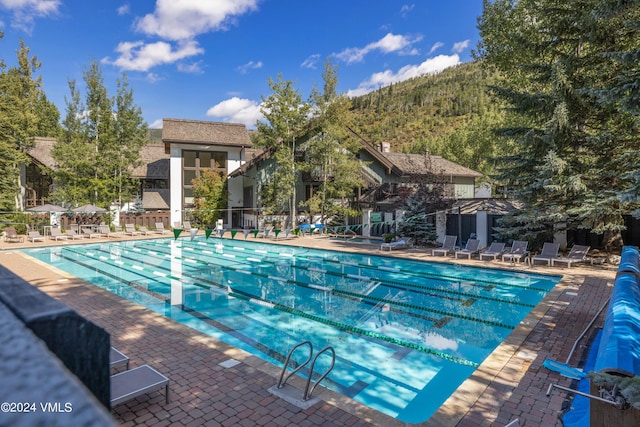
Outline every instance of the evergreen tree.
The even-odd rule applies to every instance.
[[[409,193],[405,196],[404,207],[405,212],[402,222],[398,224],[397,235],[411,237],[416,245],[427,245],[435,241],[437,237],[435,222],[437,213],[450,208],[454,203],[453,193],[447,186],[443,178],[444,174],[434,170],[429,155],[425,155],[425,168],[429,174],[415,178],[413,187],[409,189]]]
[[[256,144],[270,150],[276,165],[269,177],[269,181],[261,183],[261,199],[267,213],[282,213],[288,211],[290,215],[290,224],[293,229],[297,222],[296,205],[297,201],[296,186],[298,175],[295,156],[300,137],[305,133],[307,118],[310,108],[309,104],[302,101],[302,97],[291,81],[284,81],[279,74],[276,80],[269,78],[269,86],[273,93],[266,98],[262,96],[262,104],[261,111],[267,121],[257,123],[257,135],[254,140]]]
[[[617,109],[599,102],[592,89],[607,87],[620,71],[620,66],[607,56],[608,52],[626,50],[633,45],[632,37],[621,35],[613,20],[599,20],[594,12],[605,2],[596,0],[566,2],[559,0],[524,0],[516,2],[509,0],[486,1],[479,23],[482,39],[477,54],[487,66],[498,68],[504,77],[492,90],[523,118],[524,126],[501,129],[501,134],[514,138],[514,151],[501,157],[498,178],[507,185],[512,196],[524,204],[524,209],[505,222],[505,230],[519,233],[518,237],[533,240],[550,240],[555,232],[566,229],[587,228],[604,235],[605,247],[612,247],[621,243],[620,232],[624,228],[623,215],[631,211],[633,203],[620,201],[619,192],[629,185],[618,160],[628,148],[629,116]]]

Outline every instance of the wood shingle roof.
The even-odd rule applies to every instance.
[[[251,147],[251,142],[250,137],[245,125],[241,124],[217,122],[163,118],[162,138],[165,143],[182,143],[205,144],[213,144],[225,146],[232,146]]]

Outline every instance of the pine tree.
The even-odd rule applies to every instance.
[[[479,26],[482,38],[478,53],[484,64],[500,69],[504,78],[493,90],[523,119],[521,126],[501,129],[501,133],[514,139],[514,151],[501,157],[498,178],[507,185],[512,196],[524,204],[524,208],[503,224],[507,233],[509,228],[521,238],[536,240],[550,240],[555,232],[567,229],[587,228],[604,235],[604,246],[611,247],[621,243],[620,232],[624,226],[623,215],[631,211],[633,203],[621,201],[619,194],[628,184],[618,159],[627,148],[628,118],[619,110],[599,102],[592,89],[604,87],[619,73],[619,67],[605,53],[628,47],[630,38],[610,36],[618,31],[611,21],[597,19],[595,12],[602,2],[595,0],[566,2],[558,0],[524,1],[497,0],[493,2],[486,1]]]

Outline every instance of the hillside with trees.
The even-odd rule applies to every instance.
[[[354,130],[373,143],[383,141],[390,142],[392,151],[419,153],[428,152],[435,155],[439,155],[485,174],[493,172],[493,159],[504,142],[495,136],[491,129],[503,124],[506,119],[506,112],[500,106],[499,101],[489,93],[488,87],[497,83],[497,72],[489,71],[478,62],[472,62],[453,67],[437,74],[421,76],[385,87],[353,99]]]

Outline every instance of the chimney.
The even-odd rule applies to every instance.
[[[388,142],[384,142],[384,141],[379,143],[379,151],[383,153],[389,153],[390,151],[390,143]]]

